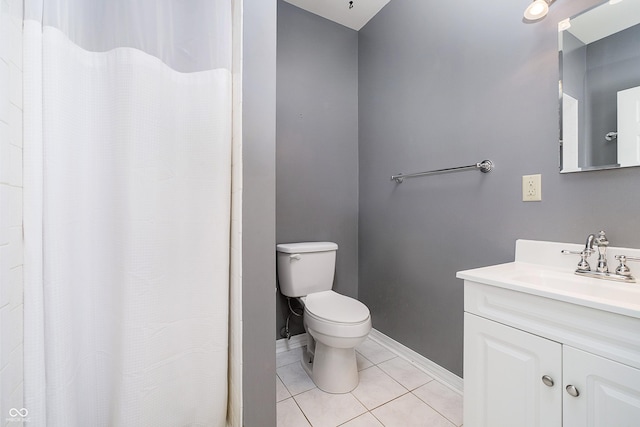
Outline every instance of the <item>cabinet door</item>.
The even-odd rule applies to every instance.
[[[465,312],[464,317],[464,427],[560,427],[562,422],[562,348],[560,344]],[[545,385],[541,378],[547,374],[553,382],[552,386]]]
[[[563,354],[564,376],[563,389],[572,384],[580,394],[575,398],[565,391],[563,401],[564,427],[636,427],[640,425],[640,370],[564,345]]]

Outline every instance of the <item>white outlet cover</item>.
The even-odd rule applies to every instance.
[[[523,176],[522,181],[522,200],[527,202],[530,201],[541,201],[541,177],[540,173],[535,175],[527,175]]]

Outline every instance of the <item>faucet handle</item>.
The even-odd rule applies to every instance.
[[[561,249],[561,253],[564,254],[568,254],[581,255],[585,254],[588,256],[594,253],[594,250],[592,249],[586,249],[586,248],[580,251],[562,250]]]
[[[616,269],[616,274],[629,277],[631,276],[631,271],[627,265],[626,264],[627,261],[640,261],[640,257],[631,257],[623,255],[616,255],[615,258],[616,259],[621,263],[619,265]]]
[[[563,254],[569,254],[580,255],[581,259],[576,268],[580,271],[590,271],[590,266],[586,258],[593,254],[594,250],[589,248],[586,248],[581,251],[577,251],[563,250],[560,252]]]
[[[640,257],[634,257],[623,255],[616,255],[615,258],[619,260],[624,258],[627,261],[640,261]]]
[[[602,246],[605,247],[609,245],[609,242],[606,236],[606,235],[605,231],[599,231],[598,235],[595,239],[595,243],[598,247]]]

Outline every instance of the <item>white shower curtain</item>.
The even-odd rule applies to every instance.
[[[187,2],[176,0],[129,2],[38,1],[35,8],[27,10],[24,30],[25,216],[25,402],[31,427],[203,426],[225,426],[227,403],[227,365],[231,187],[231,95],[230,50],[210,47],[230,42],[230,1]],[[221,26],[225,12],[229,38],[211,41],[210,27]],[[212,13],[205,34],[197,36],[189,17],[206,23],[206,13]],[[157,17],[160,23],[136,25],[132,17]],[[99,23],[118,35],[98,44],[96,35],[109,33]],[[202,3],[218,3],[217,9],[190,10]],[[139,35],[142,27],[151,28],[150,35]],[[132,40],[119,39],[131,29]],[[229,57],[220,61],[220,51],[227,50]],[[86,4],[98,5],[88,14]],[[136,14],[126,8],[142,7]],[[179,19],[185,30],[176,29]]]

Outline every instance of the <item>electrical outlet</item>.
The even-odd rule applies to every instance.
[[[540,173],[535,175],[527,175],[523,176],[522,181],[522,201],[541,201],[541,177]]]

